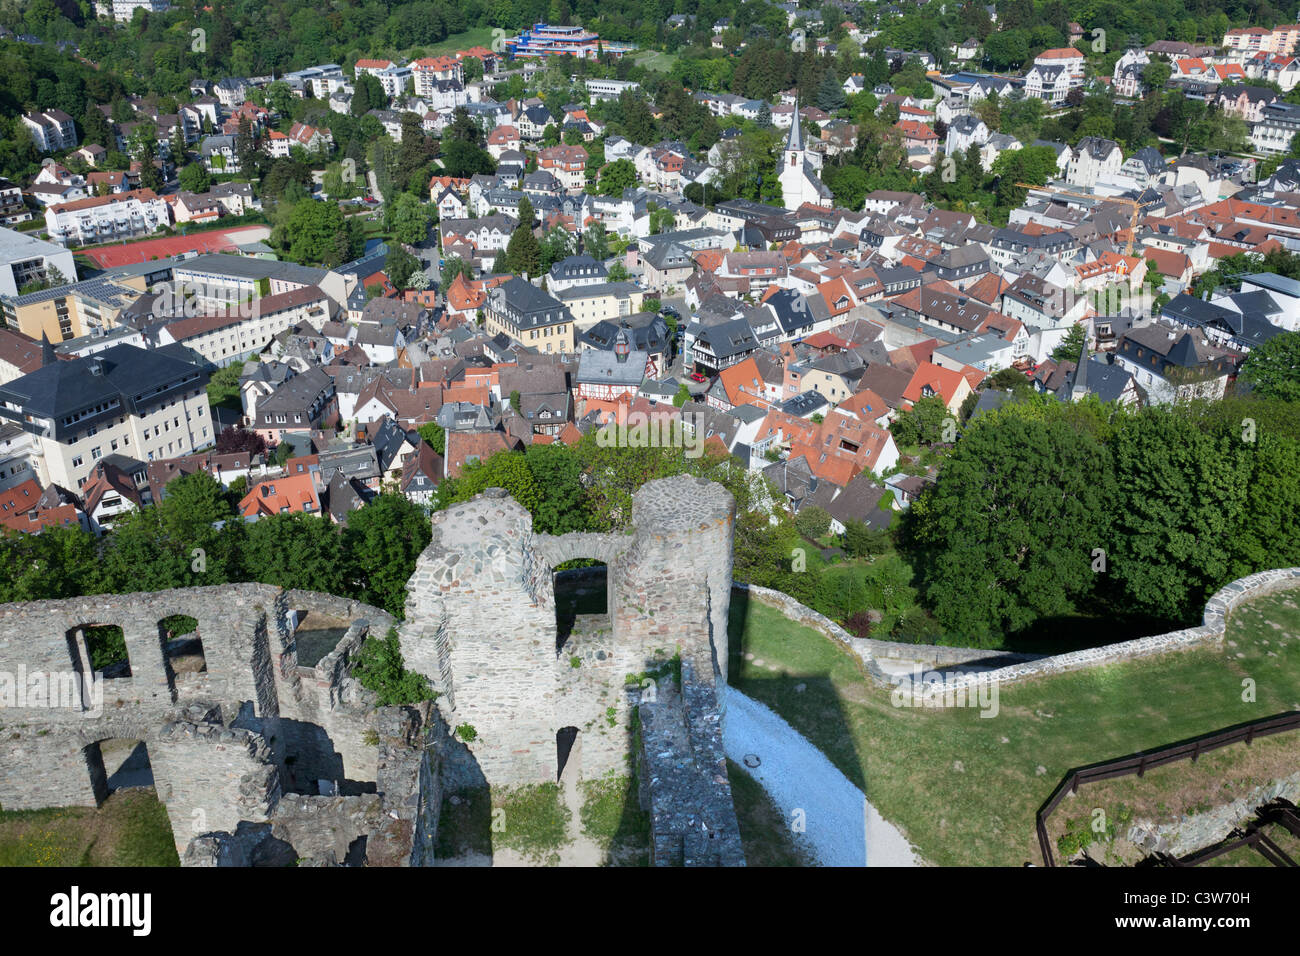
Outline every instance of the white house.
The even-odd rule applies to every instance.
[[[1118,172],[1123,162],[1123,154],[1117,143],[1107,139],[1089,136],[1081,139],[1077,145],[1067,168],[1066,181],[1075,186],[1093,187],[1100,176],[1108,174],[1112,175]]]

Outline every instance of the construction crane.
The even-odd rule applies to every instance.
[[[1162,200],[1154,200],[1143,203],[1136,200],[1119,197],[1104,197],[1068,190],[1058,187],[1018,182],[1014,184],[1020,187],[1100,202],[1111,202],[1131,207],[1129,234],[1124,253],[1125,257],[1131,257],[1136,237],[1136,226],[1142,209],[1149,206],[1158,205]]]

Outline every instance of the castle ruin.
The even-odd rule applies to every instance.
[[[7,809],[99,805],[111,790],[101,745],[121,740],[142,747],[185,865],[321,864],[418,865],[431,864],[443,791],[485,783],[498,787],[637,771],[642,802],[652,817],[652,861],[658,865],[744,865],[721,742],[735,501],[720,485],[683,476],[649,482],[635,494],[627,533],[535,535],[530,514],[499,488],[433,516],[433,536],[409,581],[405,619],[398,627],[406,666],[430,679],[438,700],[416,707],[378,707],[349,671],[367,636],[381,637],[395,622],[382,610],[328,595],[247,583],[0,606],[0,675],[73,675],[78,694],[69,702],[20,694],[19,706],[0,706],[0,805]],[[605,563],[605,612],[564,624],[557,616],[556,566],[582,557]],[[95,695],[84,693],[92,670],[88,634],[106,625],[121,627],[127,653],[125,665],[97,678]],[[301,615],[338,621],[343,634],[314,665],[300,664]],[[180,642],[165,623],[180,615],[198,622]],[[599,574],[578,571],[558,575],[599,583]]]

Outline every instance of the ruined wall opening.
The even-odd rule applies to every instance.
[[[197,620],[189,615],[175,614],[159,620],[158,625],[159,640],[169,685],[175,691],[181,692],[194,687],[200,680],[199,676],[207,673],[207,662]]]
[[[104,679],[131,678],[132,672],[123,632],[121,626],[101,624],[82,624],[68,630],[67,638],[73,669],[80,674],[101,674]]]
[[[113,794],[126,789],[155,787],[155,780],[146,743],[138,739],[107,738],[90,744],[85,748],[84,753],[96,801],[101,804]]]
[[[349,629],[351,622],[342,618],[310,610],[296,609],[288,612],[288,624],[296,647],[299,667],[314,667],[327,655],[334,651]]]
[[[566,769],[570,770],[571,777],[579,773],[580,760],[575,752],[575,747],[579,734],[579,728],[571,726],[560,728],[556,735],[557,769],[557,782],[564,781]]]
[[[611,629],[613,610],[608,584],[610,577],[608,565],[597,560],[581,559],[558,564],[553,572],[556,618],[556,656],[564,655],[566,645],[573,639]]]

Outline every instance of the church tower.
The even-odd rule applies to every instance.
[[[779,172],[779,179],[782,187],[783,205],[789,209],[796,209],[804,203],[827,204],[831,201],[831,193],[820,180],[817,174],[820,164],[820,156],[805,149],[796,99],[791,127],[783,153],[782,163]]]

